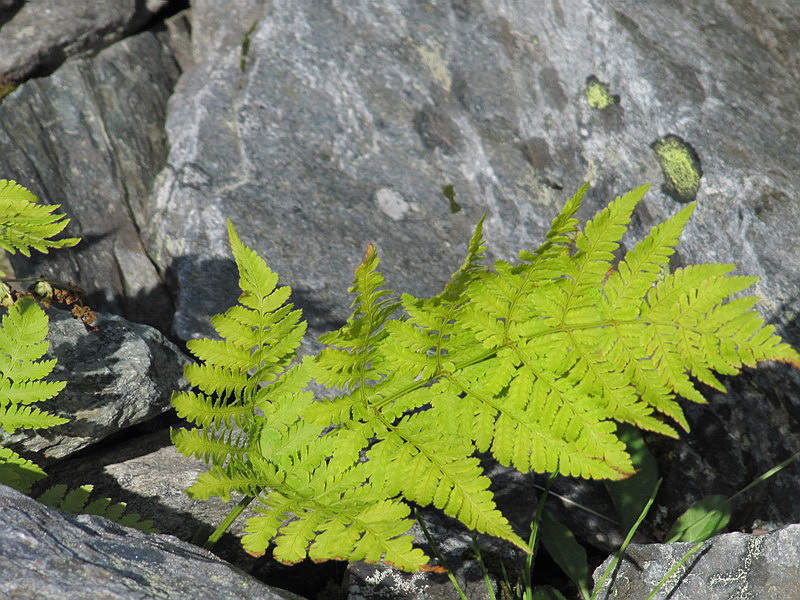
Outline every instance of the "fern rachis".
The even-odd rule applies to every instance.
[[[517,266],[499,260],[493,270],[483,265],[482,222],[476,227],[464,263],[437,297],[419,299],[404,293],[398,302],[384,287],[372,246],[354,275],[352,315],[343,327],[320,338],[327,346],[319,355],[291,364],[305,327],[287,303],[289,288],[276,288],[277,276],[228,228],[243,292],[240,303],[212,321],[223,340],[190,341],[189,346],[204,362],[186,370],[199,392],[175,394],[177,411],[200,428],[174,432],[174,442],[180,451],[207,459],[213,466],[189,491],[198,496],[227,496],[234,491],[258,500],[261,514],[248,522],[243,543],[249,552],[260,553],[273,541],[278,560],[342,558],[386,561],[407,569],[421,568],[427,557],[410,545],[407,501],[434,505],[469,527],[526,546],[496,508],[473,452],[489,450],[500,463],[525,471],[550,472],[593,478],[620,479],[632,474],[631,462],[616,432],[616,421],[676,437],[666,417],[688,430],[678,399],[704,402],[693,380],[721,387],[713,373],[735,374],[744,366],[768,359],[800,364],[800,356],[773,333],[753,310],[753,299],[732,298],[755,280],[731,274],[729,265],[698,265],[663,274],[693,204],[658,226],[615,266],[614,254],[645,188],[639,188],[615,200],[579,230],[576,214],[587,186],[582,188],[555,219],[544,244],[535,251],[522,251]],[[316,400],[309,387],[312,379],[333,389],[333,398]]]

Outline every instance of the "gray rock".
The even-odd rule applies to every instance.
[[[469,230],[481,212],[488,211],[487,234],[496,255],[513,256],[523,243],[537,243],[554,213],[585,178],[595,180],[589,206],[597,209],[615,194],[644,181],[665,181],[653,143],[672,132],[700,155],[703,173],[698,216],[688,230],[682,260],[737,259],[746,272],[769,275],[759,290],[771,314],[797,297],[800,269],[791,243],[780,244],[764,203],[779,189],[791,196],[796,162],[788,133],[797,127],[789,116],[799,110],[795,93],[797,53],[789,43],[790,14],[766,16],[765,25],[750,25],[747,16],[709,6],[692,17],[660,4],[568,3],[530,11],[520,5],[499,6],[463,1],[444,8],[402,2],[369,6],[247,3],[240,12],[201,2],[193,5],[198,65],[184,76],[169,105],[170,158],[154,197],[154,212],[144,228],[148,246],[164,270],[174,270],[177,299],[176,330],[183,339],[208,330],[207,316],[230,301],[233,278],[226,262],[225,217],[231,217],[243,235],[296,290],[296,296],[320,330],[344,319],[348,302],[345,290],[366,242],[377,242],[390,285],[401,290],[430,294],[458,263]],[[633,227],[639,233],[677,208],[672,196],[653,190]],[[585,78],[595,73],[607,81],[620,102],[603,111],[592,108],[584,97]],[[750,53],[747,65],[726,63],[725,42]],[[463,211],[451,215],[442,185],[453,184]],[[725,34],[707,38],[702,32],[709,21]],[[773,105],[761,103],[757,90],[772,89]],[[222,292],[216,304],[207,298],[208,285]],[[740,112],[754,118],[732,120]]]
[[[645,182],[654,184],[633,220],[628,246],[694,196],[698,206],[673,263],[736,261],[742,272],[764,277],[755,289],[765,314],[789,341],[799,346],[800,266],[797,231],[800,157],[797,153],[800,70],[798,8],[785,4],[768,11],[730,3],[556,2],[531,12],[524,4],[463,1],[444,5],[397,2],[363,5],[300,2],[248,3],[231,12],[211,2],[194,3],[195,66],[184,74],[171,99],[167,126],[171,147],[142,230],[147,248],[162,270],[170,273],[176,300],[175,331],[183,339],[210,333],[208,318],[233,303],[237,280],[225,239],[225,218],[231,218],[241,234],[291,286],[315,333],[343,322],[350,300],[345,291],[368,241],[377,244],[389,287],[418,294],[434,293],[460,261],[470,229],[481,213],[487,212],[486,232],[491,255],[512,258],[522,245],[537,246],[553,215],[586,178],[594,183],[581,216],[586,217],[620,193]],[[662,501],[671,508],[658,516],[665,525],[696,498],[708,493],[731,493],[792,453],[798,427],[791,415],[800,411],[800,378],[786,366],[766,366],[744,377],[730,379],[728,397],[710,393],[711,405],[687,408],[693,432],[676,444],[654,441],[664,455]],[[800,521],[799,479],[784,474],[756,490],[771,502],[751,501],[742,514],[785,522]],[[680,183],[662,156],[666,140],[686,152],[689,181]],[[587,95],[586,82],[603,82],[613,100],[607,107]],[[457,213],[441,191],[445,183],[455,186]]]
[[[162,429],[151,432],[141,432],[108,448],[90,449],[81,456],[62,460],[47,468],[46,487],[61,482],[72,488],[88,483],[92,484],[96,495],[126,502],[130,511],[135,512],[152,521],[157,529],[187,541],[192,539],[198,527],[216,527],[241,498],[235,495],[229,505],[216,497],[205,501],[189,497],[185,491],[208,466],[201,461],[181,454],[172,446],[167,429]],[[234,522],[228,532],[241,538],[244,527],[244,519],[255,513],[249,508],[245,514]]]
[[[73,516],[47,507],[0,484],[0,566],[0,594],[4,598],[21,600],[46,598],[171,599],[230,599],[302,600],[300,596],[265,585],[205,551],[168,535],[151,535],[120,526],[100,517],[83,515]]]
[[[185,491],[207,467],[202,461],[180,455],[171,444],[168,430],[142,431],[146,426],[142,426],[112,446],[104,445],[87,449],[78,456],[61,460],[47,468],[48,477],[39,485],[37,493],[55,484],[66,484],[70,490],[85,483],[93,486],[93,498],[111,498],[116,502],[126,502],[128,512],[139,514],[142,519],[150,520],[158,531],[172,535],[184,541],[195,541],[197,534],[209,535],[234,508],[240,497],[234,494],[229,504],[216,497],[204,500],[189,497]],[[292,567],[279,564],[269,556],[253,557],[244,551],[240,543],[246,520],[255,515],[255,506],[251,505],[234,522],[213,548],[214,554],[266,583],[313,598],[327,583],[340,581],[342,568],[334,563],[318,565],[307,563]],[[184,424],[172,422],[176,427]]]
[[[67,381],[67,386],[57,397],[37,404],[41,408],[70,419],[69,423],[44,430],[20,430],[11,437],[3,432],[3,443],[36,455],[36,462],[42,466],[73,453],[127,427],[143,422],[171,408],[169,400],[173,390],[186,389],[188,385],[183,376],[183,367],[190,361],[158,331],[145,325],[131,323],[115,315],[99,313],[95,325],[100,331],[92,332],[65,311],[49,308],[50,328],[48,338],[50,345],[49,355],[59,360],[51,375],[53,379]]]
[[[762,535],[735,533],[720,535],[706,542],[700,550],[689,558],[654,596],[654,600],[694,600],[698,598],[717,600],[736,598],[757,598],[761,600],[780,600],[799,597],[800,588],[800,525],[793,525]],[[602,599],[637,600],[647,597],[669,571],[695,544],[691,543],[668,544],[634,544],[629,547],[613,579],[609,579],[598,597]],[[610,562],[611,557],[593,573],[596,584]]]
[[[694,196],[699,204],[674,262],[737,261],[742,272],[764,277],[756,288],[764,313],[795,346],[800,346],[800,264],[797,232],[800,155],[796,152],[800,115],[799,11],[789,3],[764,8],[731,2],[553,2],[532,11],[525,4],[465,0],[439,5],[397,1],[367,4],[198,0],[192,3],[194,50],[190,58],[162,34],[147,33],[117,44],[93,58],[67,62],[50,77],[24,85],[0,103],[0,161],[3,176],[16,178],[49,202],[60,202],[77,218],[70,232],[90,240],[64,263],[38,262],[31,272],[57,274],[97,291],[93,298],[137,321],[171,310],[159,272],[176,299],[175,331],[182,340],[211,332],[207,319],[236,300],[236,276],[225,239],[225,219],[230,216],[242,235],[292,287],[315,333],[331,328],[347,317],[349,279],[368,242],[377,243],[390,287],[419,294],[434,293],[460,261],[470,229],[484,211],[491,255],[511,259],[522,245],[535,246],[565,199],[587,178],[595,185],[580,216],[587,216],[617,194],[646,181],[655,185],[636,215],[627,245]],[[707,493],[731,493],[796,450],[800,379],[783,366],[768,366],[731,381],[729,395],[708,394],[712,404],[687,410],[693,433],[678,442],[649,440],[660,453],[664,476],[657,522],[664,526],[690,502]],[[734,520],[800,521],[799,480],[786,472],[750,492]],[[658,158],[666,139],[685,149],[698,177],[682,183]],[[195,64],[181,77],[168,106],[169,157],[161,128],[164,102],[178,73],[172,57],[182,65]],[[609,105],[586,93],[587,80],[607,90]],[[166,162],[152,196],[148,196],[152,176]],[[446,184],[454,185],[455,203],[442,194]],[[92,102],[107,95],[114,101],[97,109]],[[185,43],[186,28],[171,28]],[[586,536],[599,543],[604,531]]]
[[[24,3],[11,1],[0,3],[0,23],[2,30],[0,37],[0,82],[21,82],[32,77],[49,74],[68,57],[87,51],[96,51],[140,29],[150,21],[158,11],[168,4],[170,0],[118,0],[114,2],[61,0],[32,0]],[[10,19],[2,18],[10,14]]]
[[[141,244],[133,214],[141,212],[155,176],[162,167],[167,149],[163,128],[167,99],[179,74],[167,33],[144,32],[114,45],[93,57],[69,60],[51,76],[25,83],[0,103],[0,172],[2,178],[13,179],[32,190],[43,203],[57,204],[72,220],[66,233],[84,238],[76,249],[27,258],[18,255],[12,260],[17,276],[45,275],[60,280],[71,280],[87,291],[90,307],[120,314],[135,322],[148,323],[169,334],[172,305],[161,278]]]
[[[404,572],[387,565],[355,562],[348,564],[346,582],[347,600],[457,600],[461,597],[446,574],[426,571],[415,573]],[[421,514],[429,533],[446,564],[446,568],[453,573],[461,589],[470,600],[488,600],[498,593],[498,581],[494,573],[489,575],[489,583],[492,587],[491,595],[484,579],[483,569],[475,558],[471,534],[453,520],[432,510],[423,509]],[[496,567],[498,557],[497,544],[492,545],[487,536],[479,536],[482,556],[486,563]],[[431,565],[444,566],[436,558],[420,526],[416,523],[413,528],[415,545],[421,547],[432,560]],[[507,545],[503,543],[505,565],[513,575],[517,572],[515,566],[517,556],[512,557]]]

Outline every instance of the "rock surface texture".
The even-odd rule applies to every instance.
[[[92,56],[80,56],[66,62],[49,77],[31,80],[6,97],[0,106],[0,170],[2,177],[22,182],[44,202],[61,204],[61,209],[73,219],[68,231],[84,237],[84,242],[75,252],[50,254],[45,259],[13,260],[17,276],[45,275],[77,283],[88,292],[88,300],[95,310],[106,310],[169,332],[172,304],[161,277],[149,259],[132,216],[146,202],[154,178],[163,165],[168,146],[163,129],[167,100],[180,73],[176,57],[182,38],[179,34],[168,35],[164,27],[122,40]],[[3,34],[14,25],[9,21],[0,30]]]
[[[0,39],[0,82],[18,82],[48,74],[58,67],[67,58],[87,51],[91,52],[120,40],[147,25],[170,0],[117,0],[113,2],[76,2],[72,0],[48,0],[43,2],[35,0],[4,0],[0,5],[0,22],[3,26],[3,35]]]
[[[417,294],[435,293],[461,261],[471,229],[484,212],[490,255],[511,260],[522,247],[536,247],[563,202],[587,179],[593,183],[582,218],[637,184],[653,184],[635,217],[626,246],[692,199],[698,201],[672,266],[698,262],[737,262],[740,272],[763,277],[755,289],[763,313],[789,342],[800,348],[800,238],[796,228],[800,218],[800,95],[800,5],[724,0],[639,1],[557,0],[545,3],[479,0],[370,2],[290,0],[193,1],[189,10],[170,15],[187,3],[166,0],[98,2],[0,0],[0,84],[20,84],[0,87],[0,177],[14,179],[73,218],[67,234],[85,238],[77,249],[12,262],[17,275],[47,275],[83,286],[90,306],[156,327],[177,342],[211,333],[208,317],[230,306],[238,295],[236,272],[227,247],[226,218],[295,292],[293,299],[310,323],[309,341],[346,320],[350,299],[345,291],[368,243],[376,244],[389,287]],[[662,530],[692,502],[707,494],[731,494],[797,450],[800,427],[800,377],[785,366],[768,365],[726,382],[729,394],[708,393],[709,405],[686,407],[692,432],[678,441],[652,440],[664,479],[655,517]],[[102,354],[76,329],[59,353],[62,378],[78,375],[73,394],[91,396],[92,409],[63,407],[76,417],[76,443],[36,437],[36,448],[55,459],[163,408],[182,359],[151,332],[110,317]],[[109,449],[94,451],[110,493],[157,498],[153,508],[205,522],[213,516],[170,499],[162,487],[198,467],[169,454],[163,434],[126,441],[116,462],[99,460]],[[800,477],[788,470],[752,490],[737,503],[731,527],[746,528],[757,518],[783,525],[800,522]],[[569,509],[562,514],[583,538],[606,550],[618,539],[604,524]],[[734,535],[741,545],[795,543],[792,526],[762,538]],[[589,503],[595,488],[572,480],[560,483],[559,493]],[[351,598],[388,597],[389,574],[371,592],[360,585]],[[536,500],[509,486],[502,491],[529,513]],[[732,566],[743,551],[717,544],[708,551],[724,555]],[[754,563],[782,565],[787,556],[764,551]],[[107,425],[89,427],[81,410],[105,415]],[[119,401],[109,406],[91,391],[94,381]],[[133,391],[133,373],[145,374],[146,390]],[[351,568],[351,581],[367,573],[357,565]],[[54,330],[72,325],[54,317]]]
[[[145,325],[129,322],[116,315],[99,313],[95,323],[96,331],[88,331],[82,322],[65,311],[52,309],[47,311],[50,322],[48,338],[50,349],[48,356],[58,361],[51,375],[54,380],[68,381],[67,387],[57,397],[38,404],[43,409],[71,420],[66,424],[44,430],[19,430],[12,436],[4,435],[3,441],[19,451],[34,456],[37,463],[43,466],[65,457],[125,428],[136,425],[163,413],[170,408],[169,400],[173,389],[187,389],[188,383],[183,376],[183,369],[190,361],[157,330]]]
[[[301,600],[299,596],[270,588],[208,552],[167,535],[146,534],[117,525],[101,517],[82,515],[67,515],[46,507],[7,487],[0,484],[0,597],[12,599],[57,598],[79,598],[193,600],[204,599]]]
[[[724,534],[711,539],[668,579],[653,600],[693,600],[700,598],[708,600],[720,600],[733,598],[786,599],[800,597],[800,525],[792,525],[763,535],[749,535],[738,533]],[[630,546],[614,578],[598,597],[622,600],[636,600],[647,597],[672,568],[696,544],[690,543],[635,545]],[[599,581],[610,559],[595,571],[595,582]]]

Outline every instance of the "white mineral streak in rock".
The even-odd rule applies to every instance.
[[[408,202],[397,192],[389,188],[380,188],[375,194],[375,200],[381,210],[393,220],[398,221],[403,218],[410,208]]]

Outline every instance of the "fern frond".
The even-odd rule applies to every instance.
[[[172,403],[178,416],[200,427],[209,427],[213,425],[229,424],[241,427],[249,411],[249,407],[243,407],[240,403],[232,402],[225,396],[210,396],[189,391],[173,394]]]
[[[69,420],[43,411],[35,407],[12,404],[0,408],[0,425],[7,433],[13,433],[18,429],[23,428],[32,429],[47,428],[66,423]],[[10,386],[11,398],[13,399],[14,386]]]
[[[187,490],[188,495],[193,498],[206,500],[213,496],[218,496],[225,502],[229,502],[232,492],[253,496],[258,494],[263,486],[263,477],[255,474],[251,469],[246,469],[246,464],[241,461],[236,461],[236,466],[229,464],[225,467],[215,466],[199,475],[195,481]]]
[[[389,321],[385,326],[393,339],[393,343],[384,345],[382,351],[394,372],[409,374],[416,378],[430,378],[438,374],[446,362],[449,369],[451,355],[464,351],[467,346],[475,348],[474,340],[466,340],[462,337],[451,336],[451,332],[466,301],[465,291],[488,270],[482,263],[486,247],[483,240],[483,217],[476,226],[468,246],[467,254],[460,268],[454,273],[440,294],[429,299],[418,299],[408,294],[402,295],[402,306],[408,315],[407,319]],[[406,404],[404,410],[412,408]]]
[[[275,543],[274,558],[288,564],[299,562],[307,555],[315,561],[348,559],[386,562],[407,570],[418,570],[428,559],[419,549],[412,548],[412,539],[408,532],[413,522],[407,518],[410,509],[402,503],[391,499],[375,500],[382,495],[367,482],[372,466],[367,463],[359,463],[342,470],[341,466],[321,465],[309,479],[293,478],[260,497],[262,515],[248,521],[242,546],[251,554],[261,555],[271,540]]]
[[[629,251],[608,278],[605,289],[609,304],[609,316],[617,318],[636,316],[639,304],[652,285],[659,279],[668,263],[682,231],[695,208],[695,203],[690,203],[668,220],[652,228],[649,234],[635,246],[633,250]]]
[[[60,248],[73,246],[79,242],[79,238],[50,239],[65,228],[70,221],[62,215],[52,214],[60,205],[37,205],[35,195],[15,182],[8,180],[0,180],[0,246],[12,254],[18,251],[29,257],[31,248],[47,254],[49,248]]]
[[[57,484],[49,488],[39,495],[38,501],[48,506],[73,514],[87,514],[101,516],[125,526],[135,528],[147,533],[158,533],[151,520],[144,520],[136,513],[128,513],[126,503],[122,502],[115,503],[109,498],[98,498],[89,502],[93,489],[92,485],[85,485],[70,489],[64,484]]]
[[[318,356],[317,365],[323,368],[332,355],[346,367],[339,371],[352,374],[345,382],[351,389],[337,400],[344,408],[341,426],[353,431],[363,448],[373,437],[378,440],[368,454],[371,464],[379,465],[385,481],[384,495],[391,497],[400,494],[407,499],[423,504],[432,503],[446,513],[460,519],[471,528],[507,539],[524,547],[524,542],[514,533],[506,519],[499,513],[488,490],[489,480],[482,476],[469,437],[444,436],[430,414],[422,413],[411,416],[405,413],[419,409],[426,401],[425,393],[414,393],[421,376],[437,375],[451,366],[450,360],[467,346],[476,347],[475,339],[468,343],[451,335],[468,286],[484,272],[477,264],[483,248],[480,223],[473,236],[467,258],[440,295],[428,300],[403,299],[410,319],[382,327],[395,307],[379,287],[384,281],[377,271],[377,258],[371,249],[358,269],[351,290],[355,296],[353,317],[343,329],[320,339],[330,345]],[[414,370],[397,371],[397,363],[403,361],[403,352],[398,349],[411,340],[422,359]],[[428,341],[419,338],[420,331]]]
[[[568,319],[575,320],[596,314],[597,295],[590,292],[603,282],[612,268],[612,262],[633,210],[648,188],[643,186],[625,194],[612,202],[586,224],[581,235],[577,236],[575,244],[577,251],[573,257],[568,271],[569,283],[564,286],[562,294],[562,322]]]
[[[246,451],[247,439],[244,433],[226,429],[223,427],[219,430],[214,428],[176,429],[171,430],[171,441],[178,451],[187,456],[191,456],[207,462],[219,465],[225,464],[230,457],[242,457]]]
[[[369,459],[382,466],[385,471],[387,491],[389,495],[400,494],[404,497],[421,505],[432,504],[448,515],[458,519],[472,529],[508,540],[522,548],[526,547],[525,542],[515,534],[507,520],[497,509],[489,488],[490,480],[482,474],[478,459],[472,456],[474,449],[469,440],[456,436],[444,436],[438,431],[431,429],[428,415],[418,414],[403,419],[393,432],[384,433],[385,439],[375,445],[368,453]]]
[[[187,377],[203,392],[177,394],[173,400],[180,413],[201,427],[172,434],[180,451],[207,459],[213,466],[190,489],[198,497],[241,495],[258,499],[260,515],[248,521],[243,545],[256,556],[274,543],[274,557],[288,563],[335,558],[391,562],[403,568],[419,568],[426,558],[410,544],[407,501],[434,505],[471,528],[526,546],[496,507],[474,451],[490,451],[498,461],[524,471],[551,472],[588,478],[621,479],[634,471],[617,429],[620,422],[672,436],[678,435],[666,418],[688,430],[679,400],[704,401],[695,381],[723,388],[717,376],[738,373],[742,366],[777,359],[800,366],[800,355],[776,336],[753,309],[754,298],[738,297],[756,279],[732,275],[732,265],[695,265],[664,274],[692,205],[656,227],[614,266],[621,238],[646,188],[638,188],[614,201],[579,230],[575,216],[586,190],[584,185],[554,220],[544,244],[535,251],[521,251],[519,265],[497,261],[492,272],[483,265],[482,221],[478,223],[463,264],[437,297],[419,299],[405,293],[399,303],[385,287],[374,248],[370,245],[351,286],[352,312],[344,326],[319,338],[326,346],[319,355],[288,366],[302,333],[296,312],[287,303],[289,289],[275,290],[277,277],[230,232],[243,293],[240,303],[212,322],[223,340],[193,342],[189,347],[205,364],[186,369]],[[315,400],[310,379],[331,389],[333,396]]]
[[[314,375],[318,382],[333,388],[357,387],[381,380],[385,374],[381,371],[381,358],[375,347],[386,335],[382,328],[387,319],[398,307],[397,300],[392,297],[389,291],[383,288],[384,278],[377,269],[379,259],[373,246],[369,245],[364,258],[355,271],[354,284],[348,289],[354,296],[351,306],[352,313],[345,325],[340,329],[320,336],[319,340],[327,345],[314,363]]]
[[[48,321],[45,314],[31,297],[21,297],[10,307],[0,323],[0,427],[11,433],[20,428],[43,428],[63,424],[68,420],[28,405],[55,397],[64,387],[66,382],[48,382],[40,380],[51,372],[56,360],[41,360],[50,345],[46,340]]]
[[[173,431],[173,442],[182,453],[221,465],[231,456],[240,456],[246,447],[249,428],[253,427],[256,411],[266,409],[263,405],[255,407],[265,387],[275,383],[276,378],[290,363],[305,331],[305,323],[300,323],[299,312],[286,303],[291,290],[277,287],[277,277],[256,254],[242,243],[233,226],[229,222],[229,238],[240,275],[239,281],[242,292],[238,303],[223,314],[213,317],[213,325],[222,336],[222,340],[192,340],[186,343],[189,350],[203,362],[186,366],[185,375],[202,393],[188,392],[174,393],[172,401],[179,414],[201,429]],[[227,429],[234,426],[246,430],[237,432]]]

